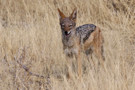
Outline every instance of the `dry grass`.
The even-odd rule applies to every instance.
[[[135,23],[135,0],[63,0],[4,0],[0,0],[0,90],[28,90],[26,89],[34,90],[48,90],[84,90],[134,90],[135,86]],[[77,65],[75,59],[73,59],[73,79],[69,80],[68,81],[66,77],[67,69],[65,57],[62,50],[61,33],[59,23],[59,19],[57,10],[58,6],[65,14],[69,15],[72,11],[74,7],[77,7],[78,11],[77,26],[88,23],[92,23],[98,25],[102,30],[104,37],[105,41],[104,45],[105,55],[106,60],[105,65],[107,72],[105,72],[96,64],[96,67],[91,67],[84,54],[83,61],[83,78],[82,82],[79,82],[77,74]],[[36,77],[25,71],[17,62],[18,61],[24,65],[28,68],[30,72],[35,73],[39,75],[43,75],[45,78]],[[97,58],[93,55],[95,61],[97,64]]]

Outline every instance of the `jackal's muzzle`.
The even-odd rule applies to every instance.
[[[65,31],[65,35],[67,36],[71,34],[71,31]]]

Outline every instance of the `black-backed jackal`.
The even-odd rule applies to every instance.
[[[64,52],[65,52],[66,56],[71,57],[72,57],[74,54],[76,58],[78,63],[78,72],[80,79],[82,74],[82,69],[81,52],[84,52],[89,50],[94,51],[96,55],[99,59],[102,66],[104,67],[104,59],[105,61],[103,54],[103,39],[100,28],[92,24],[87,24],[80,26],[76,28],[76,21],[77,15],[77,11],[75,8],[69,17],[66,17],[60,10],[59,8],[58,10],[60,18],[60,23],[62,34],[62,40]]]

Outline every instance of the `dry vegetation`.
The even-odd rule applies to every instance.
[[[96,90],[135,90],[135,27],[135,0],[0,0],[0,90],[28,90],[26,89],[35,90]],[[105,65],[107,72],[103,71],[97,63],[97,59],[93,54],[93,58],[96,63],[96,67],[90,67],[90,61],[89,63],[84,54],[83,59],[83,78],[81,83],[78,79],[77,72],[77,66],[76,61],[74,58],[72,67],[73,71],[73,78],[69,80],[66,78],[67,68],[65,57],[62,50],[61,36],[61,32],[59,24],[59,19],[57,10],[58,6],[66,15],[69,15],[76,6],[78,10],[77,26],[88,23],[92,23],[100,27],[104,36],[105,41],[104,45],[105,55],[106,60]],[[33,74],[43,75],[44,78],[41,77]],[[24,65],[23,68],[20,64]],[[26,68],[29,71],[25,71]]]

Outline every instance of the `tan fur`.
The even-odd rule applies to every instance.
[[[84,43],[84,50],[86,50],[90,47],[93,47],[95,53],[100,60],[100,62],[104,68],[103,62],[104,62],[103,56],[102,58],[102,53],[101,49],[103,45],[103,38],[100,28],[96,27],[95,31],[92,33],[91,34],[91,35],[88,40]]]

